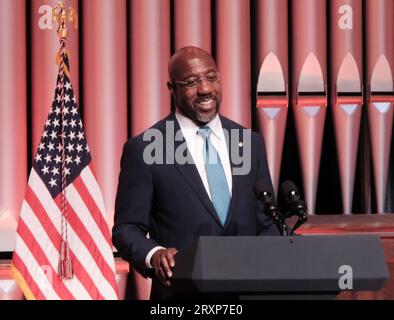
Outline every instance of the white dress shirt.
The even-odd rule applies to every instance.
[[[204,161],[203,152],[204,140],[198,133],[199,126],[198,126],[191,120],[178,112],[176,112],[175,115],[187,144],[188,149],[192,157],[209,198],[212,200]],[[206,126],[210,127],[212,131],[210,138],[211,142],[218,153],[221,162],[224,170],[230,194],[232,194],[232,179],[231,168],[228,149],[220,118],[217,114]],[[150,251],[147,256],[145,261],[148,268],[152,268],[150,260],[153,254],[158,250],[164,247],[157,246]]]
[[[179,123],[183,135],[186,141],[188,148],[204,185],[206,191],[211,200],[212,200],[210,192],[203,154],[204,139],[198,134],[199,125],[198,127],[193,121],[179,113],[177,111],[175,115]],[[211,142],[217,151],[224,169],[225,174],[230,194],[231,196],[232,186],[232,181],[231,168],[228,150],[220,118],[217,114],[206,126],[210,127],[212,131],[210,138]]]

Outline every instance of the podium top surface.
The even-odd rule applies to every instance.
[[[174,283],[178,288],[208,292],[218,291],[223,292],[233,291],[242,292],[285,292],[311,292],[324,291],[329,292],[340,291],[339,283],[345,269],[351,273],[352,289],[357,290],[380,290],[389,276],[379,236],[369,235],[349,235],[339,236],[325,235],[323,236],[303,236],[281,237],[277,236],[233,237],[202,237],[177,254],[173,277]]]

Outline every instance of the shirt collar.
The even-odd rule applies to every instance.
[[[175,114],[176,118],[178,121],[180,125],[183,135],[188,138],[190,137],[194,137],[197,133],[197,132],[200,127],[196,125],[193,121],[188,118],[180,113],[181,112],[176,111]],[[214,118],[208,123],[205,125],[211,128],[213,134],[220,140],[222,140],[223,134],[222,124],[221,123],[220,118],[217,113]]]

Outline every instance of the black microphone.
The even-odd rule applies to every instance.
[[[264,206],[264,214],[270,217],[278,228],[281,234],[283,235],[283,230],[284,218],[277,207],[275,201],[275,197],[271,194],[270,190],[264,182],[259,180],[254,183],[254,191],[257,198],[261,200],[261,201]]]
[[[291,231],[293,232],[304,223],[307,221],[307,209],[306,205],[304,201],[300,199],[300,194],[298,189],[295,184],[291,181],[287,180],[282,183],[281,188],[281,192],[284,199],[287,205],[288,211],[285,213],[288,218],[295,215],[299,218],[297,222]]]
[[[282,183],[281,187],[281,191],[284,199],[292,212],[289,213],[291,217],[291,215],[296,215],[300,217],[301,217],[307,214],[307,209],[304,201],[301,200],[299,191],[295,184],[291,181],[287,180]]]

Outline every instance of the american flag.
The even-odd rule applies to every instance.
[[[61,61],[55,95],[34,160],[30,174],[19,218],[12,270],[14,276],[28,299],[118,299],[117,285],[115,278],[115,266],[109,229],[102,196],[93,170],[91,158],[72,85],[68,75],[68,60],[67,55],[62,42]],[[64,258],[68,260],[71,274],[65,275]]]

